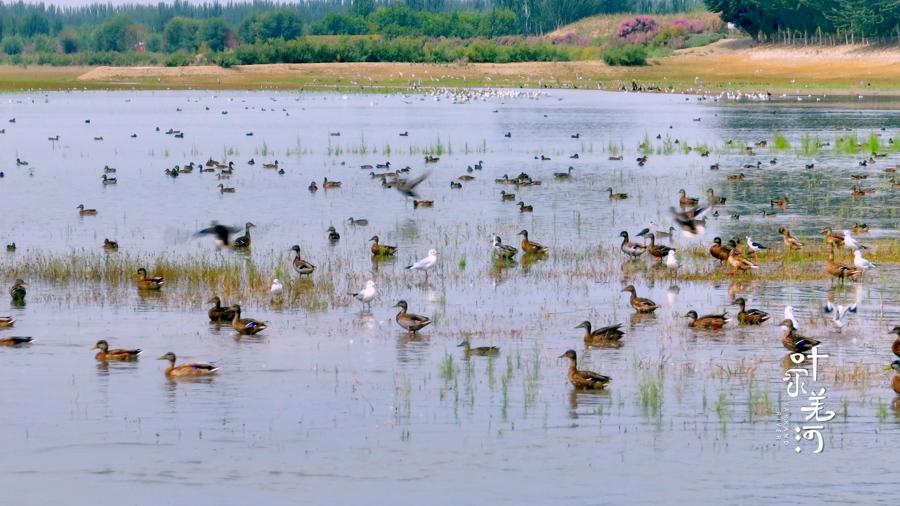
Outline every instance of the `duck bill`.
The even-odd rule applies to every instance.
[[[95,344],[96,345],[92,345],[90,349],[92,350],[99,349],[99,347]]]
[[[167,357],[165,356],[161,356],[156,359],[158,360],[167,360]]]

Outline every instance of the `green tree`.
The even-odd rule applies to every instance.
[[[199,44],[199,25],[197,21],[192,19],[181,17],[174,17],[166,23],[163,33],[163,38],[167,50],[171,52],[182,50],[190,52],[196,51]]]
[[[81,42],[77,33],[71,28],[66,28],[60,32],[58,39],[61,50],[66,54],[70,54],[77,53],[81,46]]]
[[[350,10],[352,14],[362,17],[366,17],[372,13],[375,9],[375,4],[374,0],[352,0]]]
[[[228,46],[229,40],[233,38],[233,31],[227,22],[221,17],[216,17],[206,20],[203,26],[201,38],[209,47],[212,51],[222,51]]]
[[[99,51],[106,51],[121,52],[130,50],[133,45],[136,41],[136,31],[133,27],[129,18],[124,15],[119,15],[108,20],[100,25],[95,31],[94,36],[95,48]]]
[[[21,54],[23,49],[23,43],[21,38],[17,36],[10,37],[3,38],[2,44],[3,52],[8,55],[13,56]]]

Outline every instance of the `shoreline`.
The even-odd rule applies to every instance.
[[[481,63],[426,64],[422,63],[323,63],[251,65],[226,68],[211,65],[179,67],[84,67],[0,66],[0,92],[66,90],[122,90],[209,89],[256,90],[411,91],[439,88],[518,88],[587,89],[613,91],[631,87],[632,80],[644,87],[655,87],[665,92],[701,95],[716,95],[724,93],[762,94],[797,96],[820,95],[900,97],[900,48],[871,48],[863,46],[818,47],[754,46],[744,39],[727,39],[708,46],[678,51],[670,56],[651,59],[648,65],[640,67],[611,67],[598,60],[493,64]]]

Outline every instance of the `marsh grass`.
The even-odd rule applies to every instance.
[[[790,149],[791,145],[787,138],[780,132],[777,131],[773,134],[772,149],[776,151],[786,151]]]
[[[809,133],[804,133],[801,138],[800,155],[807,157],[813,157],[818,155],[821,144],[821,139],[817,136],[810,135]]]

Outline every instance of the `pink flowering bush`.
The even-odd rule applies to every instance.
[[[686,33],[691,34],[699,34],[704,32],[707,28],[705,22],[697,19],[677,18],[671,22],[671,27],[681,29]]]
[[[659,30],[659,25],[652,16],[642,15],[622,22],[618,31],[618,37],[632,44],[644,44],[653,40]]]

